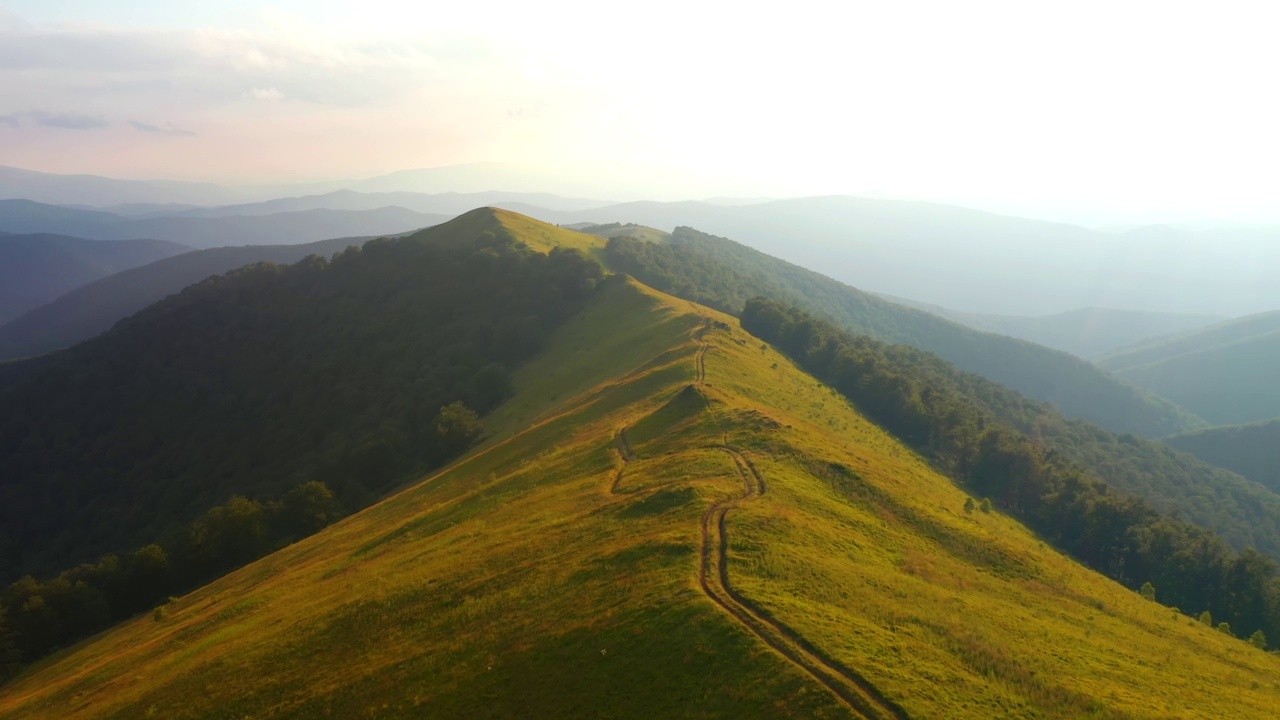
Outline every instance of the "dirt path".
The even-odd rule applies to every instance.
[[[743,503],[762,496],[768,489],[764,477],[745,455],[730,444],[726,432],[723,444],[715,447],[729,456],[742,483],[742,493],[715,503],[702,516],[698,579],[700,588],[707,597],[757,637],[834,694],[855,714],[872,719],[910,720],[904,708],[885,696],[861,675],[825,655],[800,635],[740,594],[731,584],[728,561],[729,539],[727,524],[730,511]],[[616,435],[614,445],[622,461],[612,481],[610,492],[618,495],[618,487],[633,456],[623,427]],[[700,346],[695,356],[696,384],[705,384],[705,354],[711,348],[704,335],[713,328],[709,317],[694,335]]]

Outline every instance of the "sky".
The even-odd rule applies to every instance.
[[[1280,101],[1273,90],[1280,52],[1272,34],[1280,13],[1271,3],[1021,2],[644,2],[332,2],[0,0],[0,163],[39,171],[259,184],[372,176],[402,169],[495,160],[601,179],[600,197],[658,199],[852,194],[929,199],[1027,215],[1092,223],[1212,220],[1280,222]]]

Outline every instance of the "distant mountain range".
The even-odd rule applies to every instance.
[[[1249,316],[1183,333],[1163,337],[1112,352],[1098,359],[1099,364],[1119,376],[1181,404],[1214,424],[1225,425],[1248,423],[1280,417],[1280,383],[1276,382],[1280,359],[1280,311]]]
[[[992,315],[960,312],[939,306],[891,296],[883,296],[889,300],[941,316],[976,329],[1022,339],[1087,358],[1167,334],[1183,332],[1228,320],[1222,316],[1165,313],[1090,307],[1055,314],[1038,316]]]
[[[436,225],[446,220],[451,216],[420,213],[397,207],[384,207],[366,210],[334,210],[321,208],[256,216],[200,217],[152,217],[132,218],[101,211],[92,211],[48,205],[25,200],[0,200],[0,227],[11,232],[51,232],[98,240],[120,240],[144,238],[177,242],[192,248],[207,248],[243,245],[271,245],[307,243],[335,237],[389,235]]]
[[[7,233],[0,236],[0,323],[4,323],[32,309],[49,302],[75,288],[98,279],[159,260],[191,251],[191,247],[161,240],[132,240],[125,242],[105,242],[45,233],[20,235]]]
[[[236,186],[182,181],[123,180],[91,175],[64,175],[0,166],[0,199],[27,199],[43,203],[113,210],[122,214],[134,214],[132,210],[166,212],[176,209],[255,203],[288,197],[323,195],[343,190],[374,194],[399,193],[485,193],[502,190],[543,197],[553,202],[538,205],[554,210],[575,209],[577,204],[564,205],[540,189],[570,195],[600,186],[582,179],[552,178],[544,171],[510,163],[480,162],[443,167],[403,170],[372,178],[280,184]],[[486,203],[472,203],[467,209]]]
[[[309,255],[327,257],[352,245],[361,246],[369,237],[335,239],[297,245],[225,247],[186,253],[112,275],[91,282],[0,326],[0,360],[39,355],[87,340],[109,329],[117,322],[201,280],[258,262],[291,264]],[[127,243],[98,243],[106,245],[123,245]]]
[[[567,182],[515,164],[477,163],[450,167],[407,170],[369,179],[234,188],[194,183],[121,181],[83,176],[59,176],[0,167],[0,197],[20,197],[57,205],[112,206],[114,214],[153,222],[98,235],[74,226],[14,228],[0,221],[0,228],[13,232],[54,232],[92,238],[153,237],[204,247],[234,244],[275,244],[407,230],[404,216],[384,226],[332,215],[328,231],[282,238],[283,226],[251,238],[229,236],[242,229],[215,226],[197,231],[172,223],[172,218],[216,220],[236,216],[315,211],[386,212],[383,202],[421,213],[451,216],[477,205],[499,206],[558,224],[632,222],[668,231],[682,225],[733,238],[799,265],[819,268],[832,277],[865,289],[969,313],[1009,316],[1053,315],[1091,306],[1187,315],[1233,317],[1280,308],[1280,287],[1271,280],[1280,273],[1280,228],[1224,226],[1188,227],[1149,226],[1118,232],[1103,232],[1073,225],[1011,217],[930,202],[838,196],[765,201],[639,202],[608,204],[603,200],[573,200],[530,191],[538,189],[587,196],[608,194],[585,182]],[[1086,353],[1097,346],[1088,341],[1073,348]],[[193,233],[186,241],[169,235],[181,231]],[[303,226],[317,218],[295,219]]]

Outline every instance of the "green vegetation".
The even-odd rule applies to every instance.
[[[28,575],[9,586],[0,596],[0,626],[7,613],[9,634],[5,640],[13,649],[8,664],[0,662],[0,681],[8,677],[22,662],[30,662],[146,609],[174,593],[187,591],[325,527],[339,518],[342,511],[331,491],[322,483],[312,481],[293,488],[282,499],[264,504],[237,495],[167,538],[167,548],[153,543],[124,556],[108,555],[93,563],[85,563],[43,583]],[[162,607],[155,607],[151,616],[158,622],[167,615]]]
[[[1216,616],[1249,634],[1254,631],[1280,632],[1280,566],[1251,549],[1235,555],[1212,533],[1162,514],[1137,497],[1122,495],[1058,451],[1056,439],[1043,429],[1035,442],[1003,413],[993,411],[997,401],[1012,405],[1017,398],[998,398],[999,388],[991,386],[984,397],[965,385],[966,377],[933,356],[915,351],[905,353],[863,336],[852,336],[799,310],[769,300],[752,299],[742,313],[743,328],[789,353],[799,364],[852,400],[865,414],[973,490],[997,498],[1001,508],[1027,524],[1056,546],[1132,589],[1150,581],[1159,585],[1165,600],[1181,607],[1209,608]],[[982,510],[991,508],[990,500],[982,501]]]
[[[1169,398],[1214,424],[1226,425],[1266,421],[1280,416],[1280,385],[1274,381],[1274,368],[1280,367],[1280,312],[1271,312],[1238,319],[1181,334],[1164,337],[1108,354],[1098,360],[1100,365],[1128,381]]]
[[[584,305],[602,273],[598,265],[572,250],[539,253],[528,248],[503,224],[507,215],[484,209],[404,239],[374,241],[326,260],[314,256],[292,266],[255,265],[201,283],[122,322],[108,334],[42,361],[0,394],[0,578],[11,581],[22,573],[48,574],[105,555],[158,541],[234,494],[274,500],[298,484],[314,480],[328,484],[346,508],[360,508],[408,476],[438,465],[464,447],[469,435],[436,415],[455,400],[482,414],[498,406],[510,392],[509,371],[541,349],[549,332]]]
[[[1081,358],[1012,338],[976,331],[954,322],[858,290],[821,275],[728,240],[680,226],[667,242],[657,243],[621,236],[611,238],[604,254],[611,269],[627,273],[656,288],[736,315],[751,297],[762,294],[830,319],[843,329],[886,342],[908,344],[938,355],[962,370],[972,372],[1038,400],[1053,403],[1066,417],[1086,420],[1115,432],[1159,437],[1206,425],[1202,420],[1174,404],[1114,378]]]
[[[1216,427],[1173,436],[1163,439],[1168,445],[1193,455],[1205,462],[1237,473],[1266,487],[1274,492],[1280,493],[1280,419],[1245,425]]]
[[[862,678],[890,707],[916,718],[1052,717],[1057,718],[1271,717],[1279,698],[1276,658],[1171,613],[1045,547],[1039,538],[1001,512],[962,514],[965,493],[835,394],[727,318],[627,282],[604,283],[577,317],[560,325],[539,355],[513,373],[514,397],[483,420],[491,435],[461,461],[368,509],[166,605],[160,622],[145,615],[38,664],[0,690],[0,714],[7,718],[192,717],[744,717],[847,718],[852,707],[711,599],[698,580],[706,555],[703,518],[724,507],[724,583],[757,617],[789,631],[802,658]],[[765,481],[744,499],[744,477],[726,440]],[[623,428],[636,428],[625,463],[616,439]]]
[[[1134,416],[1135,407],[1149,407],[1144,399],[1136,405],[1123,398],[1150,398],[1134,388],[1113,382],[1086,362],[1023,342],[972,331],[926,313],[902,307],[729,241],[679,227],[667,244],[654,244],[621,237],[610,239],[605,255],[611,269],[625,271],[659,289],[730,312],[739,312],[752,295],[759,293],[825,316],[841,328],[880,340],[933,350],[953,364],[1042,399],[1046,396],[1026,389],[1049,385],[1081,407],[1093,407],[1087,416],[1101,418],[1103,427],[1117,427],[1116,420]],[[1089,424],[1069,421],[1052,408],[1035,403],[973,375],[960,373],[933,358],[927,361],[940,382],[955,384],[1024,434],[1047,441],[1065,457],[1084,466],[1119,490],[1142,496],[1162,512],[1179,513],[1225,537],[1236,548],[1254,547],[1280,558],[1280,498],[1231,473],[1224,472],[1159,444],[1128,435],[1116,435]],[[914,365],[925,355],[907,347],[889,349],[892,362]],[[1161,422],[1145,428],[1154,435],[1179,425]],[[1018,381],[1022,372],[1036,375],[1035,382]]]

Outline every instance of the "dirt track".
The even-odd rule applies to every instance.
[[[753,634],[834,694],[856,714],[867,718],[909,720],[909,716],[903,708],[885,696],[861,675],[825,655],[797,633],[748,600],[735,590],[730,580],[728,556],[729,549],[728,516],[731,510],[764,494],[768,489],[763,476],[745,455],[729,444],[727,432],[723,444],[715,447],[729,456],[742,483],[743,493],[714,503],[702,516],[698,579],[700,588],[707,597]],[[706,377],[705,356],[710,347],[704,336],[713,328],[710,318],[706,318],[694,336],[700,345],[694,357],[696,384],[704,384]],[[622,462],[614,476],[610,490],[614,495],[633,456],[623,427],[618,432],[614,443]]]

